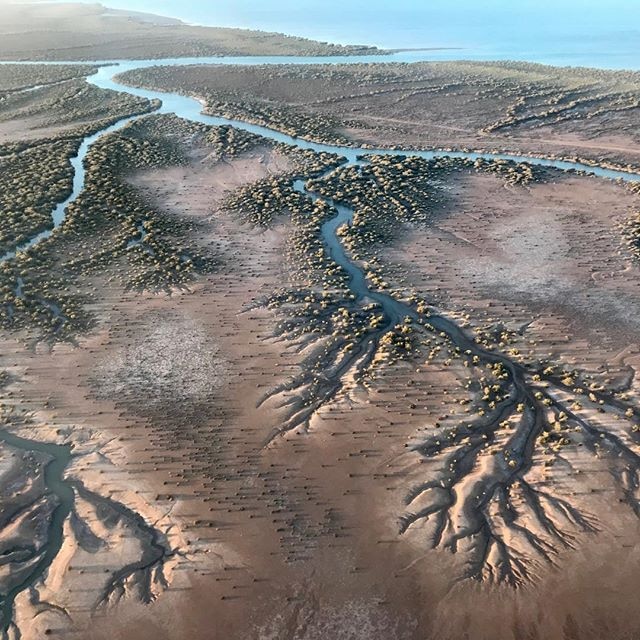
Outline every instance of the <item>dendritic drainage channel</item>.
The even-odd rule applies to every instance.
[[[552,563],[559,550],[575,545],[575,531],[595,531],[597,523],[570,503],[526,479],[539,438],[553,431],[552,424],[559,418],[579,432],[589,452],[610,457],[611,471],[632,510],[639,512],[640,463],[632,437],[602,430],[571,409],[573,388],[553,372],[533,372],[502,354],[484,350],[457,324],[431,308],[428,315],[369,286],[362,270],[350,260],[335,231],[353,218],[353,210],[339,202],[329,201],[337,215],[323,225],[322,235],[327,251],[348,275],[354,309],[366,299],[375,301],[383,311],[384,323],[337,363],[337,353],[326,354],[326,374],[318,383],[313,402],[297,402],[298,408],[271,438],[305,424],[319,408],[335,398],[347,373],[363,371],[375,356],[385,331],[408,318],[425,332],[440,332],[472,363],[492,367],[499,379],[494,410],[480,419],[412,445],[417,456],[443,461],[444,473],[410,489],[407,494],[407,512],[400,522],[400,534],[425,520],[431,523],[430,546],[456,551],[464,547],[470,557],[467,576],[519,585],[528,580],[535,561]],[[89,81],[100,86],[163,102],[158,113],[173,113],[183,118],[210,125],[229,125],[294,147],[342,155],[347,163],[361,165],[365,155],[417,156],[428,160],[446,155],[460,158],[514,161],[583,172],[609,179],[639,181],[638,175],[574,163],[500,154],[422,152],[410,150],[366,149],[332,146],[296,139],[265,127],[200,113],[201,105],[190,97],[130,88],[111,80],[115,69],[102,68]],[[5,444],[26,451],[40,452],[51,458],[45,469],[45,484],[58,503],[51,519],[47,547],[25,580],[3,596],[0,609],[2,634],[9,638],[14,599],[42,576],[61,548],[63,523],[72,511],[76,494],[87,491],[64,476],[71,455],[67,447],[27,440],[5,433],[1,439]],[[141,584],[162,579],[158,570],[169,551],[155,531],[148,531],[149,551],[137,565],[123,569],[131,574],[116,577],[107,600],[118,591],[120,583],[140,574]],[[77,198],[84,186],[84,160],[92,143],[144,115],[123,120],[84,140],[74,161],[75,176],[72,195],[52,212],[52,230],[63,224],[65,208]],[[610,393],[594,392],[595,401],[622,416],[632,409]],[[9,261],[20,251],[30,251],[51,234],[51,230],[37,235],[0,259]],[[493,456],[491,465],[476,464],[489,447],[502,449],[502,456]],[[322,198],[297,181],[294,187],[313,201]],[[514,425],[506,439],[499,427],[507,422]],[[143,61],[137,64],[150,66],[155,61]],[[296,390],[294,380],[287,391]],[[307,391],[299,389],[302,399]]]
[[[95,611],[112,606],[127,594],[144,603],[149,603],[169,585],[165,575],[165,563],[181,551],[172,547],[165,535],[132,509],[117,500],[99,495],[85,486],[80,480],[67,476],[66,470],[75,457],[70,446],[33,440],[0,430],[0,442],[7,450],[28,456],[42,480],[42,488],[38,490],[40,483],[32,482],[22,500],[2,510],[0,525],[4,528],[14,525],[17,534],[24,519],[34,515],[42,524],[35,540],[14,534],[11,548],[3,549],[3,555],[9,558],[17,571],[18,579],[8,582],[8,587],[0,596],[0,639],[15,640],[21,637],[21,631],[15,620],[14,606],[18,597],[25,592],[39,611],[51,610],[68,617],[65,610],[42,599],[39,592],[47,577],[48,571],[63,546],[65,525],[79,537],[78,544],[96,550],[107,547],[108,543],[93,534],[89,535],[78,508],[79,501],[89,505],[112,525],[120,521],[136,538],[140,547],[139,557],[121,567],[115,568],[97,596],[94,605]]]

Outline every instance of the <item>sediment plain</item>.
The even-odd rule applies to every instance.
[[[201,99],[209,113],[252,121],[301,137],[333,143],[380,147],[501,150],[535,155],[581,158],[601,164],[638,165],[637,136],[640,107],[640,75],[636,72],[548,66],[515,62],[457,62],[383,63],[340,65],[230,66],[192,65],[179,67],[163,66],[129,71],[121,76],[125,83],[194,95]]]
[[[238,29],[189,25],[179,20],[148,13],[112,9],[98,3],[39,3],[17,2],[3,5],[3,19],[0,25],[0,60],[47,60],[56,61],[171,58],[204,56],[299,55],[306,56],[375,54],[382,52],[375,47],[363,46],[344,46],[276,33]]]
[[[99,139],[86,154],[84,188],[49,237],[0,265],[2,341],[0,348],[3,438],[1,446],[0,613],[5,638],[201,638],[423,640],[634,637],[640,627],[633,600],[637,585],[640,467],[638,397],[638,184],[500,160],[377,156],[347,166],[339,156],[305,151],[241,131],[149,112]],[[15,201],[3,203],[3,253],[50,224],[45,213],[73,187],[68,165],[82,138],[111,122],[154,110],[154,103],[84,84],[85,66],[29,67],[30,78],[22,81],[19,67],[0,67],[0,90],[6,91],[0,179]],[[248,69],[175,68],[172,88],[163,69],[147,71],[145,83],[195,94],[212,104],[204,90],[227,78],[246,86]],[[623,81],[631,95],[615,121],[625,151],[604,156],[592,146],[583,155],[596,161],[634,164],[632,78],[606,77],[608,108],[614,110],[611,85]],[[55,180],[24,179],[22,156],[47,151],[40,163],[58,167]],[[548,125],[562,141],[562,156],[583,156],[582,144],[570,145],[576,122],[556,123]],[[425,72],[424,68],[331,70],[330,82],[347,74],[406,74]],[[370,144],[406,144],[411,132],[374,130]],[[550,150],[528,130],[510,149],[545,154]],[[432,127],[411,135],[411,146],[445,146]],[[540,85],[530,86],[528,68],[517,73],[521,92],[541,97]],[[350,144],[364,140],[342,121],[338,133]],[[282,86],[254,78],[254,97]],[[457,81],[461,92],[479,91],[466,75]],[[508,107],[499,103],[485,119],[492,122]],[[573,79],[583,93],[596,81]],[[481,142],[474,119],[470,147]],[[311,69],[325,84],[326,69]],[[502,149],[502,133],[490,145]]]

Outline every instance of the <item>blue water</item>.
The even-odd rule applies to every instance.
[[[522,155],[493,153],[425,151],[396,149],[347,147],[322,143],[291,136],[270,128],[238,120],[204,114],[200,102],[194,98],[174,93],[134,87],[121,83],[117,74],[122,73],[129,69],[153,66],[167,62],[160,60],[148,60],[144,61],[124,61],[112,66],[103,66],[95,73],[87,78],[88,82],[102,89],[121,91],[152,101],[157,100],[162,101],[157,113],[174,114],[188,120],[214,126],[229,125],[278,142],[321,153],[331,153],[344,157],[348,162],[360,164],[360,157],[368,154],[414,156],[431,159],[445,155],[452,157],[475,159],[486,158],[501,159],[517,162],[528,162],[542,166],[554,167],[564,170],[576,170],[588,172],[603,178],[615,180],[638,181],[638,175],[622,171],[590,166],[575,162],[537,158]],[[277,58],[259,58],[260,63],[277,64]],[[223,64],[244,59],[219,58],[219,63]],[[191,60],[180,61],[176,59],[171,64],[190,64]]]
[[[188,22],[217,26],[232,26],[283,32],[327,41],[349,44],[370,44],[388,48],[457,47],[461,49],[431,53],[431,59],[502,59],[527,60],[551,64],[640,69],[640,2],[636,0],[313,0],[194,0],[185,3],[171,0],[106,0],[109,5],[117,8],[150,12],[176,17]]]
[[[121,91],[150,100],[158,100],[162,103],[156,113],[175,114],[184,119],[215,126],[228,125],[259,135],[274,141],[318,152],[332,153],[343,157],[349,163],[360,165],[367,161],[361,159],[368,154],[385,155],[417,156],[429,160],[446,154],[451,157],[475,159],[484,158],[502,159],[517,162],[529,162],[536,165],[553,167],[563,170],[578,170],[611,180],[637,181],[639,176],[633,173],[585,165],[575,162],[542,159],[510,154],[489,153],[428,151],[347,147],[325,144],[290,136],[269,128],[237,120],[207,115],[201,112],[202,106],[195,98],[178,94],[132,87],[120,83],[117,74],[131,69],[166,64],[184,65],[191,64],[193,59],[179,59],[124,61],[102,66],[93,74],[87,78],[88,82],[102,89]],[[90,147],[105,134],[116,131],[141,116],[127,117],[84,139],[76,157],[71,160],[74,170],[73,191],[67,199],[57,205],[52,213],[52,227],[37,234],[21,245],[0,256],[0,263],[13,259],[17,253],[26,251],[48,238],[64,222],[67,208],[79,195],[84,187],[85,174],[84,161]],[[255,58],[233,58],[201,59],[219,64],[279,64],[283,59],[276,57],[259,57]],[[291,62],[317,63],[320,59],[307,58],[300,59],[290,58]],[[358,60],[346,58],[344,62],[355,62]]]

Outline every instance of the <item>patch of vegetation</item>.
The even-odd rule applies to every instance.
[[[637,142],[640,116],[640,75],[636,72],[562,68],[523,63],[466,62],[460,61],[405,64],[306,65],[221,67],[217,66],[164,67],[133,70],[122,75],[123,81],[134,85],[179,92],[203,98],[210,112],[267,126],[293,135],[310,137],[323,142],[368,144],[374,138],[381,147],[394,145],[466,149],[472,147],[516,152],[524,150],[549,157],[567,157],[575,155],[569,142],[551,149],[543,144],[546,137],[561,133],[574,132],[585,140],[611,135],[622,136]],[[589,161],[627,167],[630,156],[613,149],[609,152],[595,145]],[[581,155],[589,155],[580,145]]]
[[[0,65],[0,108],[3,104],[3,99],[6,94],[19,91],[29,90],[42,85],[50,85],[73,79],[81,79],[95,72],[97,67],[89,65],[52,65],[38,64],[28,65],[16,63]]]
[[[62,202],[72,193],[73,169],[70,163],[71,157],[77,154],[81,140],[77,138],[72,140],[60,140],[29,146],[19,152],[0,155],[0,210],[3,214],[0,218],[0,255],[22,244],[39,232],[52,227],[52,212],[58,203]]]
[[[37,91],[21,92],[9,95],[0,104],[0,121],[37,118],[37,128],[51,127],[96,121],[101,121],[125,114],[139,113],[149,105],[149,101],[129,94],[102,89],[89,84],[83,80],[72,80],[41,88]]]
[[[369,163],[361,167],[353,166],[341,167],[327,176],[307,182],[307,188],[328,199],[345,204],[354,210],[353,220],[338,229],[338,234],[354,260],[360,261],[372,286],[382,291],[390,287],[381,273],[377,250],[395,238],[402,225],[429,224],[434,206],[442,204],[443,195],[436,185],[445,174],[453,171],[472,170],[498,174],[509,185],[525,185],[542,178],[541,171],[528,164],[520,164],[504,161],[471,160],[446,157],[429,160],[416,157],[384,156],[369,156]]]
[[[184,243],[196,224],[162,214],[150,207],[127,181],[126,177],[135,171],[168,166],[179,166],[187,163],[182,144],[201,131],[201,127],[178,119],[152,116],[135,122],[120,131],[102,138],[92,147],[85,161],[86,174],[85,187],[79,198],[69,207],[66,220],[60,232],[68,238],[94,237],[107,231],[111,237],[109,245],[100,252],[76,258],[68,264],[72,268],[85,272],[89,269],[103,269],[121,256],[126,256],[127,267],[122,274],[123,284],[129,288],[142,289],[167,289],[183,286],[191,280],[196,272],[207,270],[213,264],[197,248]]]
[[[18,112],[0,109],[0,121],[39,114],[47,119],[38,118],[38,126],[70,124],[80,121],[85,123],[45,137],[4,143],[0,147],[0,256],[23,244],[37,233],[53,227],[52,211],[71,194],[74,174],[70,160],[77,154],[83,139],[123,118],[150,111],[157,106],[147,100],[114,92],[95,89],[83,82],[65,83],[50,91],[63,93],[51,101],[45,96],[29,94],[28,101],[29,106]],[[22,65],[27,72],[32,65]],[[60,121],[59,112],[65,113]],[[3,68],[0,64],[0,76]]]
[[[628,249],[636,261],[640,261],[640,211],[635,211],[622,223],[621,228],[626,248]]]
[[[283,144],[274,144],[254,135],[250,140],[244,142],[241,149],[247,149],[249,144],[255,144],[259,140],[263,144],[269,144],[275,149],[292,160],[295,168],[289,173],[263,179],[238,189],[227,198],[225,205],[228,210],[235,212],[245,221],[257,225],[268,225],[283,214],[300,214],[309,208],[310,200],[294,189],[293,182],[299,176],[317,176],[343,163],[344,159],[336,155],[327,153],[316,153],[310,150],[303,150]],[[220,132],[237,131],[229,127],[219,127]],[[240,135],[236,132],[234,136]]]
[[[195,275],[213,269],[214,262],[208,254],[187,240],[196,224],[158,212],[146,202],[126,180],[132,171],[185,164],[184,145],[196,135],[205,137],[202,125],[192,125],[174,117],[152,116],[136,121],[117,132],[105,136],[93,145],[85,160],[85,188],[74,202],[68,206],[64,223],[55,229],[50,237],[0,265],[0,283],[3,299],[0,309],[0,323],[7,330],[24,330],[39,337],[54,340],[69,340],[92,327],[93,319],[88,309],[91,298],[88,294],[78,293],[80,281],[88,275],[109,273],[127,288],[165,290],[185,286]]]

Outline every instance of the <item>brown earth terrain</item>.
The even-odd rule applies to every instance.
[[[561,68],[525,63],[495,62],[438,62],[409,64],[315,65],[272,67],[207,66],[163,67],[135,70],[122,75],[124,82],[200,96],[209,113],[257,122],[299,136],[329,142],[403,148],[492,149],[560,157],[581,157],[602,163],[639,165],[638,140],[640,109],[640,76],[635,72],[615,72],[578,68]]]
[[[627,640],[640,633],[634,598],[639,585],[640,413],[638,399],[638,187],[514,163],[378,158],[361,168],[339,166],[336,157],[305,153],[234,130],[150,115],[104,138],[87,155],[85,189],[50,238],[0,265],[0,408],[4,430],[23,444],[0,434],[0,617],[7,639],[71,638],[365,640]],[[57,127],[37,98],[5,114],[12,126],[0,177],[11,186],[19,157],[43,144],[22,123]],[[350,259],[365,273],[368,290],[361,297],[323,242],[322,227],[333,219],[335,202],[354,208],[354,217],[335,232]],[[83,93],[77,111],[85,127],[100,122],[99,100]],[[14,247],[13,232],[32,228],[34,211],[4,225],[3,242]],[[110,117],[125,115],[135,106],[107,92]],[[19,187],[38,204],[47,186],[31,180]],[[58,69],[54,91],[78,81],[73,69]],[[385,321],[379,300],[397,303],[400,316]],[[317,202],[291,188],[295,177],[304,177]],[[12,70],[3,81],[9,97],[22,90]],[[72,149],[51,149],[64,169]],[[51,460],[65,459],[57,483]],[[10,211],[26,212],[19,198]]]
[[[378,52],[375,48],[364,46],[341,46],[280,34],[238,29],[191,26],[178,20],[147,14],[114,10],[99,4],[63,3],[18,3],[2,4],[3,15],[0,24],[0,60],[95,60],[163,58],[232,55],[347,55]]]
[[[108,572],[122,543],[109,525],[110,550],[99,565],[96,552],[81,551],[70,534],[39,592],[52,608],[23,629],[65,628],[62,607],[79,627],[93,609],[92,637],[223,638],[448,638],[520,638],[525,630],[549,638],[625,637],[640,621],[620,614],[628,605],[617,581],[635,561],[638,524],[634,515],[614,502],[607,464],[583,456],[571,461],[575,477],[559,463],[544,473],[550,490],[576,496],[574,504],[594,515],[597,531],[581,534],[555,559],[560,571],[541,566],[534,582],[522,590],[456,581],[465,559],[428,549],[418,528],[398,538],[398,525],[407,491],[424,476],[419,457],[405,448],[424,431],[455,421],[455,402],[464,396],[464,367],[435,362],[395,365],[384,372],[368,391],[347,391],[314,418],[307,433],[298,432],[264,449],[264,440],[284,416],[273,403],[257,407],[264,392],[293,374],[302,362],[294,345],[273,340],[274,314],[250,309],[253,301],[290,281],[281,257],[289,233],[286,215],[267,231],[252,230],[219,209],[226,191],[288,168],[286,158],[259,148],[223,162],[196,153],[191,166],[144,171],[130,181],[161,210],[205,221],[201,241],[215,247],[220,268],[185,291],[162,296],[126,293],[98,278],[101,303],[94,305],[99,327],[76,345],[26,351],[17,342],[4,342],[2,364],[16,382],[8,387],[21,408],[34,408],[38,437],[63,433],[82,452],[68,472],[94,491],[127,505],[164,530],[179,554],[174,568],[165,569],[169,590],[142,610],[130,593],[94,610],[102,588],[100,573]],[[599,299],[632,289],[637,272],[618,251],[618,223],[634,200],[617,186],[585,178],[560,179],[558,183],[506,189],[498,178],[463,174],[449,180],[450,203],[430,228],[400,230],[396,245],[384,254],[392,270],[409,272],[401,283],[432,296],[447,313],[515,328],[530,322],[521,340],[557,360],[613,376],[636,363],[638,350],[607,330],[612,345],[601,344],[602,317],[581,307],[585,323],[574,327],[575,312],[563,316],[555,293],[532,304],[518,298],[524,288],[552,289],[538,271],[553,252],[555,273],[571,280],[571,296],[592,290],[593,274],[615,274],[619,280],[599,279]],[[603,591],[584,590],[586,582],[611,572]],[[542,239],[532,238],[529,225],[546,213]],[[18,620],[34,614],[26,596],[18,604]],[[523,264],[510,274],[508,287],[500,279],[501,265]],[[488,264],[495,275],[475,282],[478,266]],[[532,243],[548,253],[526,262]],[[633,598],[635,579],[627,574],[625,591]],[[504,225],[519,229],[505,242]],[[597,214],[585,209],[595,200],[602,206]],[[595,241],[606,254],[585,251]],[[88,511],[86,519],[93,532],[100,530]],[[614,255],[604,267],[597,255]]]

